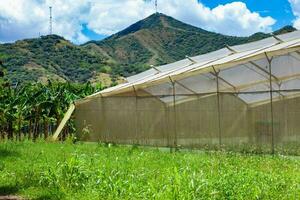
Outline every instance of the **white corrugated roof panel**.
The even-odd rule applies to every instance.
[[[238,52],[248,51],[251,50],[263,48],[269,47],[274,45],[278,43],[278,42],[279,41],[272,37],[268,38],[261,40],[245,44],[233,46],[231,48]]]
[[[277,36],[280,40],[272,37],[259,41],[241,45],[225,48],[209,53],[189,58],[170,64],[156,67],[156,69],[150,69],[144,72],[127,78],[129,82],[101,91],[100,93],[108,96],[120,93],[125,91],[129,91],[134,86],[138,89],[142,89],[154,95],[170,95],[172,87],[171,80],[183,85],[175,89],[183,94],[196,93],[216,92],[215,78],[211,73],[215,70],[220,71],[220,91],[232,91],[232,86],[236,87],[248,85],[246,87],[242,87],[237,91],[246,92],[253,92],[261,90],[269,91],[267,81],[269,78],[268,70],[269,72],[268,64],[265,53],[270,57],[275,56],[272,61],[272,72],[282,83],[281,88],[292,88],[300,84],[299,79],[291,81],[285,76],[288,76],[300,74],[300,54],[296,52],[300,47],[300,31]],[[246,102],[252,103],[256,101],[260,101],[268,97],[264,93],[255,95],[243,94],[237,95]],[[278,84],[273,79],[273,89],[278,89]],[[251,63],[258,65],[261,69]],[[166,102],[168,98],[164,97]]]
[[[129,82],[133,82],[144,78],[149,76],[154,75],[158,73],[156,70],[151,68],[152,69],[149,69],[141,73],[128,77],[125,79]]]

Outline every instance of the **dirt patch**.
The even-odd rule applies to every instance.
[[[8,195],[4,196],[0,196],[0,200],[24,200],[24,199],[18,196]]]

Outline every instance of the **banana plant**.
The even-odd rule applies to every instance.
[[[28,138],[34,140],[41,135],[40,125],[43,125],[44,138],[47,138],[49,134],[49,124],[56,123],[57,127],[70,104],[75,100],[84,97],[102,89],[101,85],[93,86],[89,83],[85,84],[69,83],[54,83],[50,81],[46,84],[34,83],[23,84],[12,88],[9,83],[0,84],[0,131],[2,139],[6,134],[9,139],[17,138],[21,140],[22,128],[27,127]],[[73,123],[72,121],[67,124],[66,132],[68,135],[69,129],[73,130]]]

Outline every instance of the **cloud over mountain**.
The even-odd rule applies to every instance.
[[[84,0],[4,0],[0,5],[0,41],[6,42],[29,37],[36,37],[40,34],[48,34],[49,20],[49,6],[53,6],[53,17],[54,23],[53,28],[53,32],[62,36],[76,43],[82,43],[90,39],[82,33],[84,23],[88,28],[100,35],[108,35],[120,31],[134,22],[146,17],[155,11],[153,1],[147,0],[125,0],[121,1],[117,0],[103,0],[99,1],[93,0],[88,1]],[[268,32],[272,31],[272,26],[276,21],[271,16],[264,17],[256,12],[250,11],[245,3],[239,2],[234,2],[218,6],[212,9],[195,0],[165,0],[159,2],[159,12],[172,16],[182,21],[208,30],[230,35],[245,36],[257,32]],[[290,0],[290,2],[299,2],[296,0]]]

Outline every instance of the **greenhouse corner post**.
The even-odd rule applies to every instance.
[[[211,67],[213,68],[216,78],[217,92],[217,96],[218,112],[218,123],[219,139],[219,148],[221,149],[222,142],[221,137],[221,116],[220,109],[221,111],[220,100],[219,84],[219,72],[221,71],[217,71],[214,66]]]
[[[269,79],[270,95],[270,107],[271,111],[270,109],[271,115],[271,146],[272,144],[271,148],[272,148],[271,150],[273,155],[275,153],[274,144],[274,124],[273,107],[273,96],[272,79],[272,58],[273,60],[272,56],[270,59],[267,54],[266,52],[265,54],[266,58],[268,62],[269,72]]]

